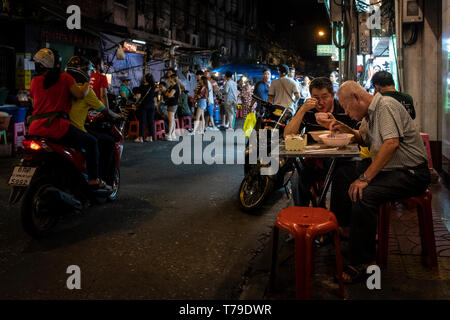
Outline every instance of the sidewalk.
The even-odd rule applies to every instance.
[[[416,209],[399,204],[393,207],[391,218],[388,265],[386,269],[382,271],[381,290],[368,290],[365,283],[345,285],[346,299],[353,300],[363,299],[367,300],[428,299],[450,299],[450,191],[439,183],[431,187],[433,196],[432,205],[437,254],[439,266],[438,270],[432,271],[423,266],[421,262],[421,248]],[[259,257],[255,259],[240,297],[243,300],[257,299],[278,300],[286,300],[295,299],[295,284],[294,245],[293,241],[286,243],[287,233],[280,230],[278,265],[275,292],[267,293],[271,255],[271,237]],[[311,279],[311,299],[324,300],[339,300],[338,287],[333,278],[335,271],[335,262],[334,247],[330,245],[316,250],[315,265],[315,271]],[[343,251],[347,244],[341,243]]]

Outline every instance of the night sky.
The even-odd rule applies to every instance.
[[[315,58],[315,52],[316,44],[331,44],[330,25],[324,3],[318,3],[318,0],[280,0],[275,3],[264,1],[258,1],[259,6],[258,11],[259,20],[261,25],[270,24],[274,26],[276,34],[283,38],[283,45],[288,44],[291,48],[296,50],[301,57],[308,60]],[[319,29],[325,30],[326,35],[322,38],[316,37]]]

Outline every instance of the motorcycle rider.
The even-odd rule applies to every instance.
[[[69,116],[72,125],[86,134],[96,138],[98,147],[99,160],[98,162],[102,164],[99,168],[100,177],[106,178],[111,172],[111,163],[114,157],[114,152],[115,142],[114,138],[110,135],[92,130],[86,130],[85,126],[85,122],[88,112],[91,107],[98,112],[102,112],[105,116],[116,120],[122,117],[109,109],[98,98],[92,88],[90,88],[88,93],[84,99],[73,99],[72,106]],[[66,68],[66,72],[73,76],[77,83],[81,84],[89,81],[90,77],[90,73],[92,66],[89,60],[83,57],[74,56],[69,59]],[[108,188],[106,184],[104,188]]]
[[[72,96],[78,99],[83,99],[88,93],[89,89],[89,81],[84,81],[82,86],[78,86],[74,78],[68,73],[60,71],[61,65],[61,59],[56,50],[44,48],[35,53],[34,59],[39,76],[33,78],[30,89],[30,95],[33,100],[34,109],[32,115],[29,119],[31,122],[29,129],[29,135],[41,136],[56,140],[63,144],[76,148],[84,148],[87,150],[86,161],[88,172],[88,183],[90,187],[94,189],[107,187],[98,177],[98,147],[96,138],[80,130],[71,124],[69,117],[72,104]]]
[[[68,115],[70,111],[73,97],[81,99],[85,97],[88,92],[89,84],[85,83],[82,87],[79,87],[72,76],[65,72],[60,72],[61,64],[61,58],[56,50],[47,48],[43,48],[38,51],[33,58],[38,75],[32,79],[30,87],[30,94],[33,104],[33,111],[28,120],[31,123],[29,127],[29,135],[40,136],[56,140],[63,138],[70,139],[70,131],[69,133],[70,121]]]

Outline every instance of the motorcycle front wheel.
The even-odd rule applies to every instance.
[[[57,206],[48,189],[55,187],[47,177],[42,177],[33,181],[25,193],[21,206],[21,215],[22,225],[25,232],[34,238],[41,238],[49,234],[50,232],[57,223],[59,219],[59,214]]]
[[[247,174],[244,178],[240,186],[239,193],[239,204],[242,210],[246,212],[253,212],[260,208],[264,200],[271,189],[273,183],[269,176],[257,175],[258,176]]]

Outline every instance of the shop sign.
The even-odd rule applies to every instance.
[[[137,45],[132,43],[126,42],[124,42],[123,48],[125,52],[127,52],[136,53],[137,51]]]
[[[332,45],[317,45],[317,56],[332,56],[333,54],[333,50]]]
[[[16,56],[16,73],[15,71],[16,77],[16,89],[20,90],[21,89],[29,90],[31,81],[31,71],[34,67],[31,61],[31,53],[17,53]]]
[[[41,30],[41,39],[46,42],[57,41],[67,43],[79,47],[92,47],[90,48],[97,47],[98,43],[96,39],[90,36],[83,34],[65,31],[57,31]]]

